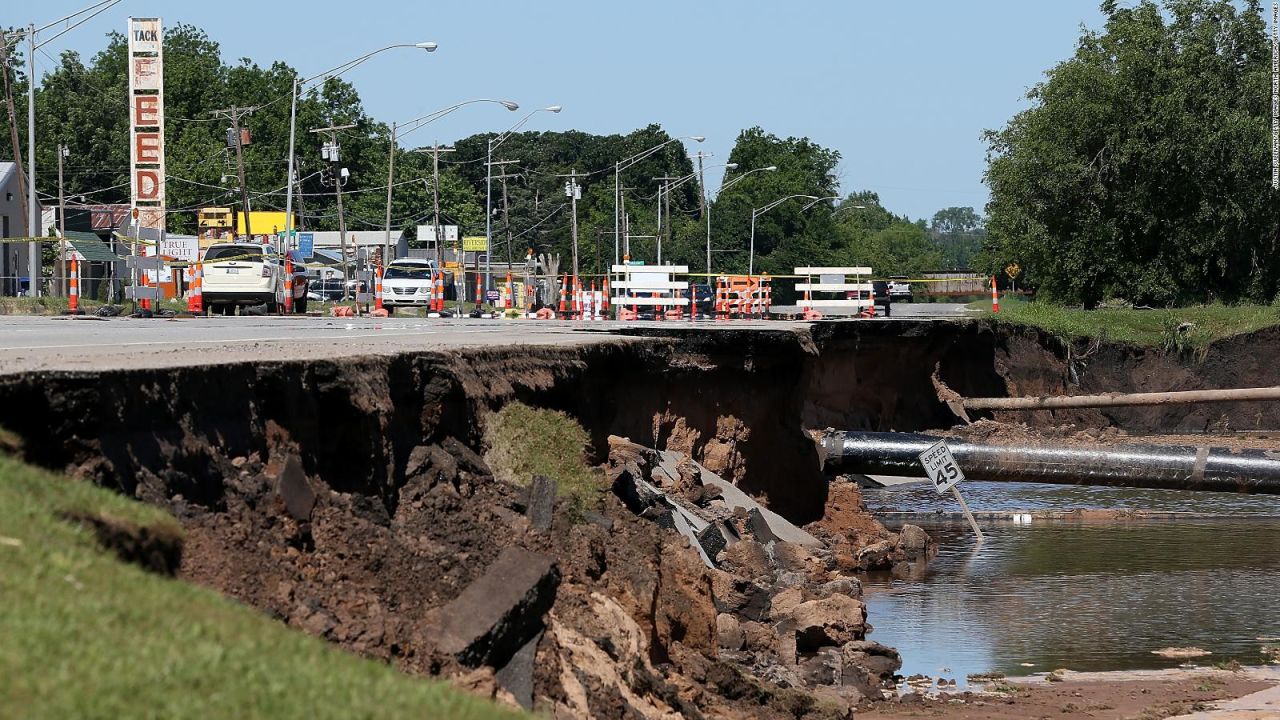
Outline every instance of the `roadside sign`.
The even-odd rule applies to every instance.
[[[308,232],[297,233],[298,251],[304,258],[310,258],[314,257],[314,233]]]
[[[192,237],[167,236],[159,242],[159,255],[170,257],[190,262],[195,262],[199,260],[199,243],[197,238]]]
[[[960,492],[958,485],[965,477],[944,440],[939,440],[919,455],[920,462],[939,495],[950,491],[960,506],[964,515],[974,532],[979,546],[984,542],[984,537],[972,513]]]
[[[920,461],[938,493],[943,494],[965,479],[964,474],[960,469],[944,440],[939,440],[919,455]]]
[[[495,301],[501,299],[501,292],[497,290],[488,290],[486,294],[486,298],[491,301]]]
[[[468,252],[488,252],[488,239],[484,236],[467,236],[462,238],[463,251]]]

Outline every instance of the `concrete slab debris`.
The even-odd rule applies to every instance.
[[[513,655],[510,661],[495,673],[495,679],[499,687],[509,692],[519,705],[526,710],[533,710],[533,674],[538,645],[544,633],[540,631]]]
[[[526,507],[526,516],[534,529],[545,532],[550,529],[554,516],[554,508],[557,489],[557,484],[555,480],[542,475],[534,475],[528,491],[528,499]]]
[[[558,569],[552,558],[517,547],[509,547],[504,549],[484,573],[432,617],[431,621],[435,626],[436,647],[439,651],[452,655],[462,664],[469,667],[487,666],[503,667],[531,640],[544,630],[543,618],[554,602],[560,578]]]
[[[731,509],[741,508],[747,511],[757,510],[775,537],[780,540],[815,547],[823,546],[821,541],[762,505],[736,486],[726,481],[700,464],[696,464],[700,471],[703,484],[718,489],[721,493],[721,499]],[[662,451],[660,455],[664,472],[679,478],[677,469],[682,455],[671,451]]]
[[[286,461],[277,481],[277,491],[284,503],[286,510],[292,518],[300,522],[309,520],[316,501],[316,495],[306,476],[299,458],[295,455],[290,455]]]

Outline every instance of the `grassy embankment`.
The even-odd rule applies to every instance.
[[[1128,308],[1085,310],[1017,299],[1001,299],[999,315],[991,314],[990,300],[970,304],[971,308],[984,310],[988,317],[1007,323],[1035,327],[1065,339],[1096,338],[1137,346],[1159,348],[1169,351],[1203,351],[1214,341],[1280,324],[1280,308],[1254,305],[1213,305],[1151,310]]]
[[[589,467],[585,457],[589,441],[588,434],[576,420],[561,412],[545,409],[536,409],[518,402],[513,402],[486,417],[484,438],[487,449],[485,460],[498,479],[524,487],[530,486],[534,475],[543,475],[557,481],[557,496],[567,501],[571,511],[579,515],[588,510],[598,510],[606,486],[601,474]]]
[[[35,468],[0,453],[0,668],[0,718],[226,717],[245,718],[501,718],[518,716],[433,681],[404,675],[386,665],[350,655],[208,590],[146,571],[102,549],[91,529],[65,519],[68,515],[103,517],[162,536],[181,533],[178,523],[164,512],[91,485]]]

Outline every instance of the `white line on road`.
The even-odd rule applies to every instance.
[[[10,346],[8,350],[37,350],[87,348],[108,349],[116,347],[171,345],[181,346],[199,344],[218,344],[260,342],[283,343],[298,341],[335,340],[341,339],[414,336],[440,334],[436,329],[409,333],[382,333],[347,334],[317,337],[259,338],[230,338],[214,340],[150,341],[119,342],[51,345]]]

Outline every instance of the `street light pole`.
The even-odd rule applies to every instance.
[[[486,248],[485,287],[486,292],[490,289],[492,280],[491,272],[492,242],[492,229],[491,225],[492,215],[492,157],[493,151],[509,138],[516,131],[526,123],[535,113],[542,112],[560,113],[562,107],[557,104],[532,111],[511,127],[496,137],[488,139],[486,158],[486,202],[485,206],[486,224]]]
[[[750,236],[749,265],[748,275],[754,275],[754,242],[756,223],[756,219],[761,215],[789,200],[797,198],[805,198],[815,201],[808,204],[803,208],[806,210],[814,204],[824,199],[832,199],[830,198],[820,198],[816,196],[804,194],[797,194],[784,197],[752,211]]]
[[[436,111],[399,125],[393,122],[391,129],[387,191],[385,238],[384,245],[384,262],[390,262],[392,197],[394,184],[394,163],[397,150],[397,135],[398,127],[407,128],[401,135],[407,135],[467,105],[486,102],[501,104],[510,111],[516,111],[519,106],[514,101],[482,98],[462,102],[441,110]],[[439,230],[437,226],[437,248],[439,248]],[[439,255],[436,260],[441,261]]]
[[[620,263],[619,254],[621,227],[621,198],[620,175],[622,171],[651,156],[669,144],[686,139],[701,143],[705,140],[705,136],[683,136],[670,139],[630,157],[615,162],[615,230],[614,234],[615,244],[614,264]]]
[[[286,247],[291,241],[294,229],[292,209],[296,167],[294,151],[295,146],[298,93],[301,86],[320,78],[334,76],[358,66],[367,60],[385,51],[397,48],[417,48],[433,53],[439,46],[434,42],[421,42],[414,44],[393,44],[368,53],[353,60],[343,63],[311,77],[300,81],[295,74],[292,88],[289,135],[289,149],[286,191],[286,222],[284,235]]]

